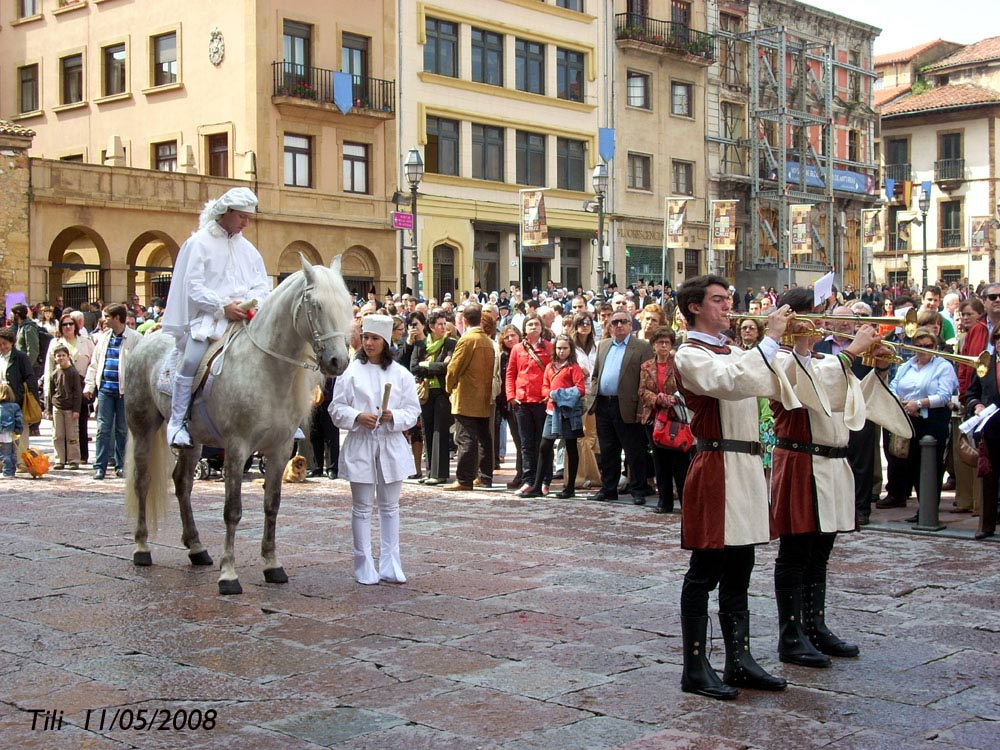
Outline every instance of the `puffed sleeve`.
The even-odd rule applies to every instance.
[[[421,415],[421,407],[416,390],[414,377],[403,367],[394,363],[392,368],[394,376],[394,388],[398,388],[399,398],[392,410],[393,417],[391,425],[386,425],[394,432],[402,432],[415,426]]]
[[[765,397],[780,401],[787,409],[800,408],[802,404],[796,395],[783,369],[772,365],[759,347],[746,351],[732,348],[727,356],[717,356],[695,344],[685,344],[679,348],[675,357],[676,367],[686,389],[694,393],[722,400],[738,400],[754,397]]]
[[[360,412],[354,405],[354,361],[343,374],[338,377],[335,384],[329,410],[332,421],[339,429],[354,430],[359,428],[354,422]]]

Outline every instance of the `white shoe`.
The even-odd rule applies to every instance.
[[[370,585],[379,583],[379,576],[375,569],[371,548],[371,514],[362,517],[352,513],[352,531],[354,550],[354,567],[356,580],[361,584]]]
[[[380,531],[380,543],[379,578],[384,581],[396,583],[405,583],[407,579],[402,570],[399,554],[399,509],[389,512],[379,511]]]
[[[167,428],[167,440],[169,445],[176,448],[188,448],[192,446],[192,441],[186,426],[186,417],[189,408],[193,378],[176,375],[173,383],[171,405],[171,413]]]

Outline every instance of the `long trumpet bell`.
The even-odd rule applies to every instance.
[[[974,368],[980,378],[985,377],[989,370],[991,358],[990,354],[987,350],[977,356],[956,354],[928,348],[892,342],[878,342],[893,352],[892,356],[884,358],[878,358],[873,355],[873,347],[861,355],[862,364],[874,367],[878,361],[893,364],[901,364],[904,360],[896,354],[897,350],[902,349],[916,353],[925,353]],[[817,332],[828,335],[854,340],[856,336],[850,335],[827,329],[818,328]]]
[[[841,320],[850,320],[857,323],[879,325],[891,325],[895,327],[902,327],[907,337],[912,337],[916,332],[918,325],[917,321],[918,317],[916,310],[912,308],[907,311],[902,320],[894,316],[879,317],[863,316],[841,316],[814,314],[803,314],[793,313],[788,316],[798,320],[818,321]],[[761,316],[741,315],[737,313],[729,313],[728,316],[733,319],[747,319],[763,321],[767,321],[769,316]],[[805,331],[799,335],[811,335],[812,331]]]

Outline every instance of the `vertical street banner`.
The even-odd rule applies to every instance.
[[[545,246],[549,244],[544,201],[544,193],[540,190],[526,190],[521,192],[522,228],[522,245],[528,247]]]
[[[790,249],[791,255],[808,255],[812,253],[810,230],[810,213],[812,209],[812,204],[791,204],[790,209]]]
[[[685,247],[684,236],[686,229],[686,219],[687,199],[668,199],[667,203],[668,209],[667,223],[668,227],[667,248],[681,248]]]
[[[981,254],[987,252],[991,246],[989,232],[992,217],[988,216],[973,216],[970,220],[970,250],[972,254]]]
[[[884,243],[884,235],[880,209],[864,209],[861,211],[862,221],[862,243],[865,250],[872,250],[881,249]]]
[[[899,211],[897,214],[897,224],[896,231],[898,242],[908,245],[911,239],[912,231],[912,224],[918,217],[917,211]]]
[[[736,200],[717,200],[712,203],[712,240],[713,248],[724,251],[736,251]]]

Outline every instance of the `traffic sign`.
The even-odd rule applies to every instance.
[[[414,229],[414,218],[411,213],[403,212],[391,212],[392,223],[393,229]]]

